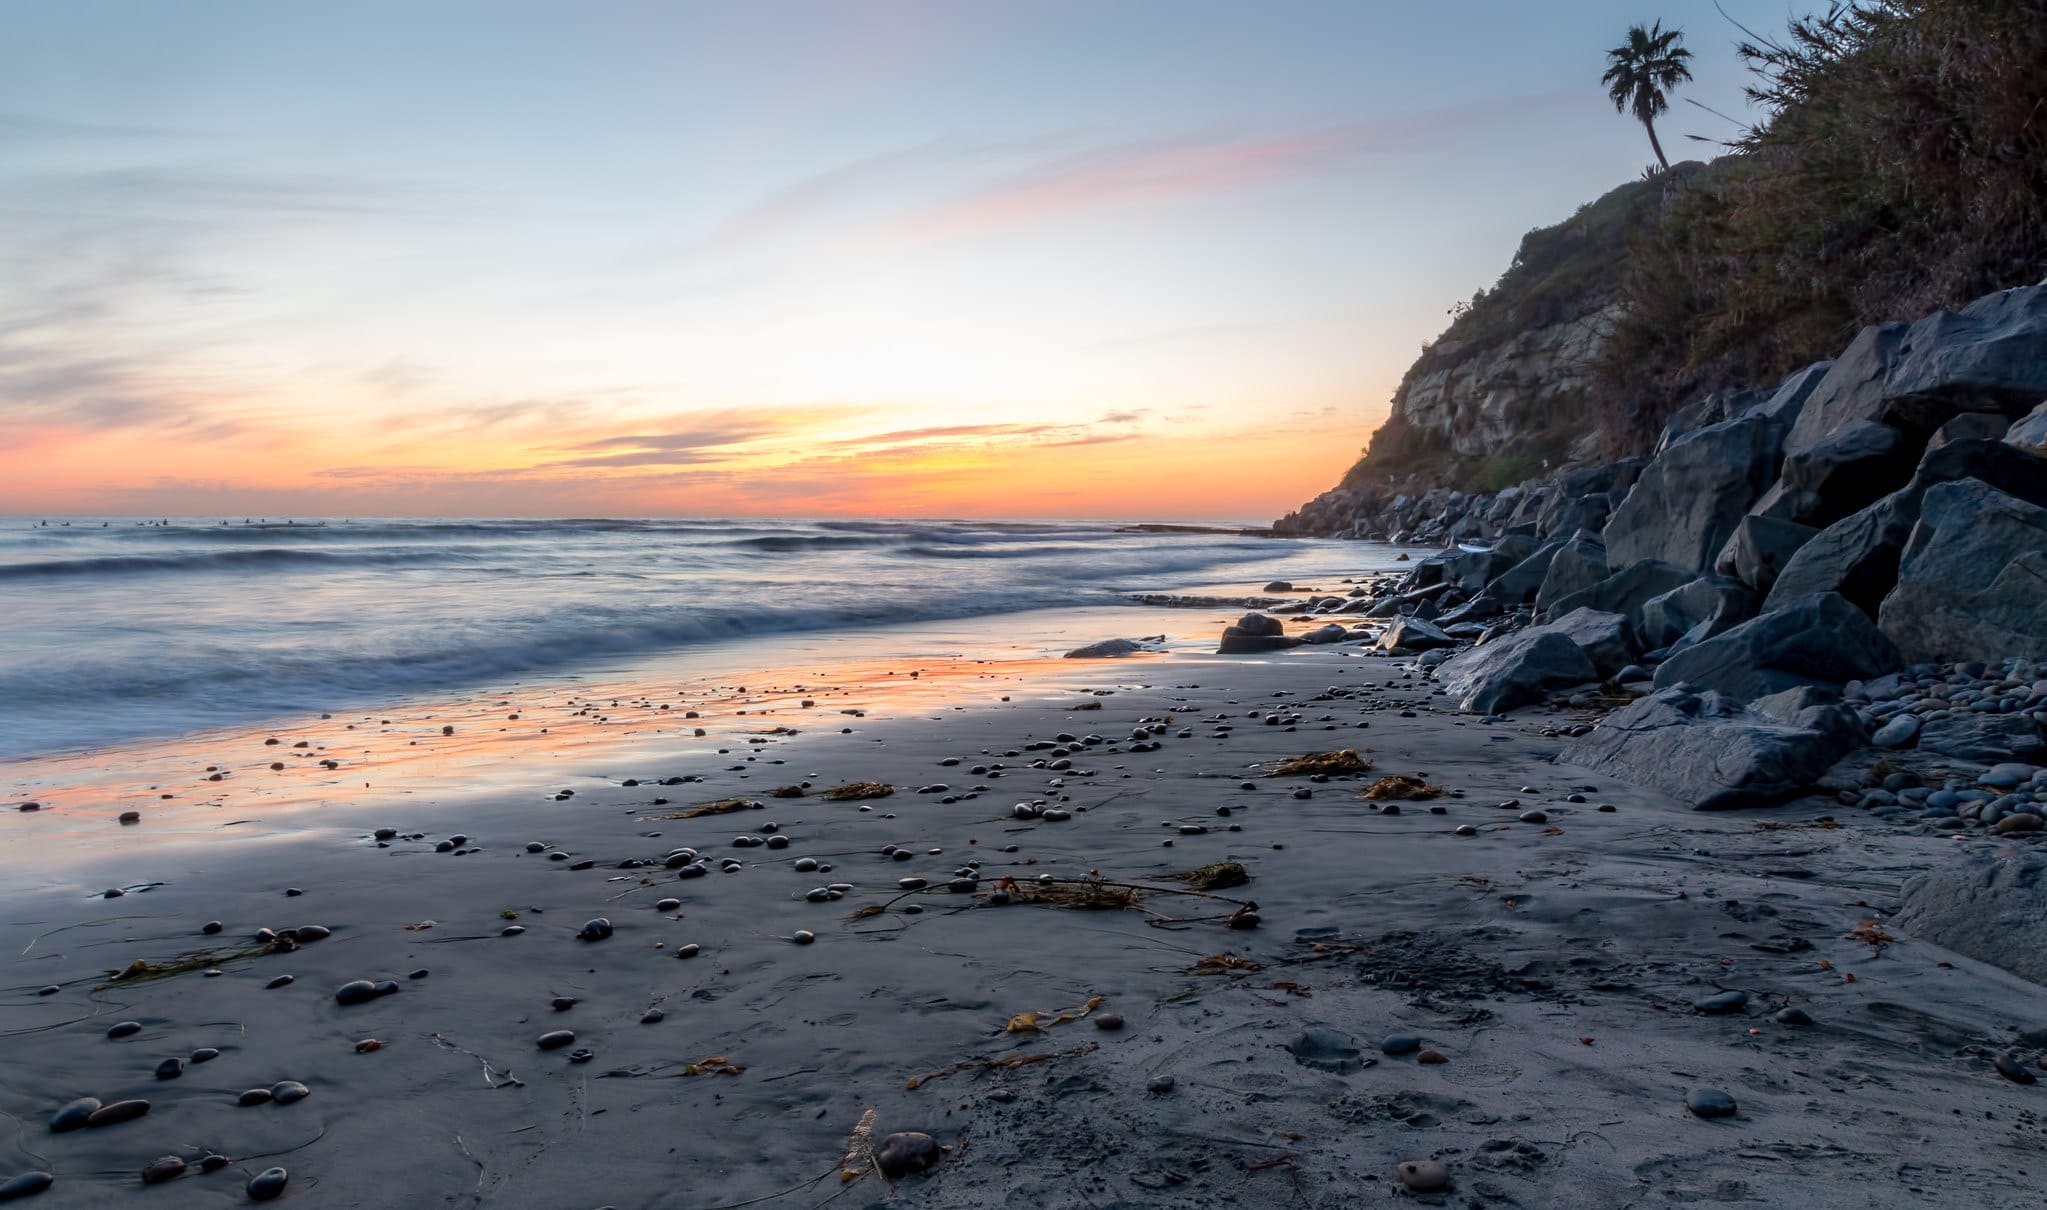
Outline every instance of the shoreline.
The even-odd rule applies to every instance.
[[[1808,801],[1753,814],[1699,815],[1654,793],[1555,764],[1558,722],[1593,715],[1532,706],[1495,722],[1464,714],[1411,662],[1311,646],[1248,659],[1187,651],[1110,661],[1050,660],[1016,683],[919,675],[909,698],[837,698],[722,718],[706,742],[602,727],[560,761],[477,759],[328,805],[306,826],[233,843],[101,845],[66,870],[30,871],[3,895],[5,1178],[36,1168],[58,1177],[35,1205],[100,1206],[163,1154],[192,1166],[148,1195],[170,1207],[240,1199],[240,1184],[274,1164],[315,1204],[676,1207],[857,1205],[1340,1206],[1405,1202],[1397,1163],[1441,1161],[1453,1186],[1420,1204],[1646,1204],[1745,1197],[1810,1206],[1914,1204],[1963,1188],[1981,1206],[2035,1205],[2047,1141],[2027,1089],[1999,1076],[1991,1062],[2034,1018],[2035,985],[1910,937],[1864,940],[1904,875],[2001,844],[1900,832]],[[841,1152],[870,1108],[879,1132],[925,1131],[948,1151],[933,1173],[839,1183]],[[149,1114],[115,1126],[51,1134],[49,1115],[78,1096],[150,1099]],[[1377,768],[1324,781],[1268,776],[1274,760],[1354,747]],[[1135,905],[1088,910],[1030,901],[1047,873],[1053,889],[1137,887]],[[1200,897],[1169,875],[1234,861],[1249,880]],[[1441,796],[1386,803],[1356,793],[1391,773],[1422,778]],[[287,952],[242,955],[258,928],[331,930]],[[219,962],[136,983],[108,977],[136,961],[171,965],[209,948]],[[239,1093],[290,1079],[312,1090],[292,1105],[237,1106]],[[695,753],[755,722],[831,724]],[[333,993],[351,979],[393,980],[400,992],[345,1006]],[[1735,1116],[1700,1119],[1684,1103],[1697,1087],[1729,1093]],[[815,791],[864,780],[893,785],[888,797],[837,803]],[[762,808],[680,819],[682,811],[738,795]],[[158,1080],[156,1065],[204,1048],[221,1054]],[[677,845],[701,851],[703,877],[666,866]],[[1256,902],[1260,928],[1229,928],[1241,901]],[[540,1035],[573,1030],[573,1046],[542,1051]]]

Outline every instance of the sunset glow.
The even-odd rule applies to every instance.
[[[1339,5],[694,5],[371,4],[329,11],[223,3],[19,7],[0,67],[0,514],[900,515],[1267,519],[1335,480],[1380,418],[1402,370],[1454,301],[1494,277],[1523,231],[1638,170],[1642,149],[1596,91],[1555,86],[1627,8],[1605,1],[1558,13],[1501,2],[1476,13]],[[1391,48],[1469,37],[1477,27],[1495,61],[1480,80],[1432,81]],[[1734,95],[1733,64],[1701,64],[1699,94]]]

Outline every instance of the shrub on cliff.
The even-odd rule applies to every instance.
[[[1780,39],[1750,33],[1739,49],[1757,76],[1749,94],[1766,116],[1739,139],[1725,169],[1674,195],[1664,220],[1633,239],[1617,296],[1626,308],[1601,358],[1602,399],[1626,402],[1607,429],[1616,455],[1644,449],[1671,410],[1705,390],[1766,382],[1838,350],[1864,324],[1920,314],[2047,274],[2047,0],[1866,0],[1794,22]]]

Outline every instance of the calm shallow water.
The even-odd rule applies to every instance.
[[[869,658],[901,647],[916,622],[933,622],[969,656],[976,633],[1014,648],[1016,632],[992,621],[1058,607],[1118,605],[1130,594],[1218,585],[1249,592],[1273,577],[1328,580],[1390,565],[1387,547],[1216,535],[1121,533],[1106,523],[654,520],[491,521],[432,519],[249,524],[173,518],[167,527],[98,518],[42,527],[25,517],[0,522],[0,758],[57,751],[318,710],[336,710],[539,674],[619,672],[700,652],[724,664],[797,635],[872,636]]]

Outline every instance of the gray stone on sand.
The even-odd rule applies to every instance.
[[[1454,646],[1456,641],[1437,627],[1425,620],[1412,617],[1399,618],[1379,636],[1376,646],[1384,650],[1401,649],[1417,651]]]
[[[2031,850],[1976,856],[1907,878],[1900,889],[1900,910],[1885,923],[1887,928],[2008,971],[2035,983],[2047,983],[2047,857]]]
[[[1418,1193],[1433,1193],[1448,1189],[1451,1182],[1451,1177],[1446,1165],[1436,1160],[1423,1159],[1402,1161],[1396,1167],[1396,1176],[1407,1191]]]
[[[896,1132],[885,1137],[875,1152],[876,1163],[883,1175],[893,1180],[915,1173],[923,1172],[938,1165],[942,1158],[942,1149],[933,1137],[921,1132]]]
[[[33,1196],[48,1190],[54,1183],[54,1175],[45,1171],[28,1171],[15,1176],[0,1184],[0,1201],[16,1200]]]
[[[1878,614],[1881,625],[1910,659],[1921,661],[2047,657],[2047,510],[1972,479],[1933,486],[1924,496],[1918,523],[1901,556],[1897,586],[1884,600]],[[2041,476],[2047,481],[2047,462],[2042,463]]]
[[[1702,811],[1769,805],[1803,793],[1851,746],[1860,729],[1851,712],[1841,707],[1812,706],[1787,719],[1743,706],[1718,693],[1680,686],[1662,689],[1611,714],[1590,733],[1565,745],[1557,758],[1560,763],[1577,765],[1619,780],[1657,789]]]
[[[1360,1047],[1351,1036],[1333,1028],[1319,1025],[1309,1027],[1288,1042],[1287,1049],[1297,1063],[1313,1069],[1340,1074],[1349,1074],[1361,1070],[1366,1065]]]
[[[1134,654],[1144,650],[1141,644],[1128,639],[1116,638],[1101,641],[1071,650],[1065,653],[1064,658],[1076,659],[1118,658]]]
[[[1700,1087],[1690,1090],[1685,1097],[1686,1108],[1694,1116],[1707,1119],[1731,1116],[1737,1112],[1736,1100],[1724,1090]]]
[[[1661,689],[1687,684],[1746,700],[1811,683],[1840,685],[1850,680],[1875,678],[1900,667],[1899,651],[1862,611],[1838,594],[1820,593],[1790,603],[1671,656],[1657,671],[1654,683]]]
[[[1872,746],[1888,749],[1899,749],[1911,744],[1919,735],[1922,724],[1917,716],[1909,714],[1900,714],[1887,721],[1870,736]]]
[[[1566,635],[1540,628],[1531,628],[1456,655],[1437,669],[1438,680],[1463,711],[1492,714],[1541,701],[1549,690],[1596,680],[1599,673],[1582,649]]]

